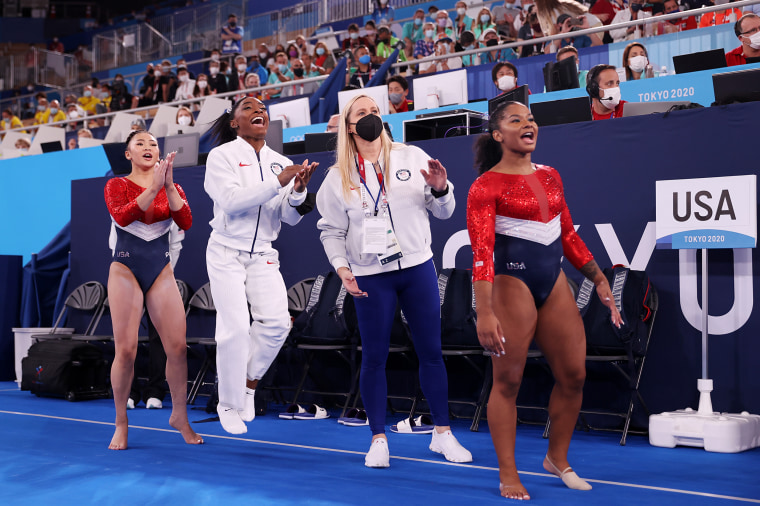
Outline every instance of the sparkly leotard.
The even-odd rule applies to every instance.
[[[165,266],[170,262],[169,249],[169,228],[173,219],[182,230],[188,230],[192,223],[192,215],[184,192],[180,186],[175,184],[177,190],[184,203],[183,207],[177,211],[171,211],[165,189],[160,190],[148,209],[144,211],[137,205],[136,198],[146,190],[127,178],[113,178],[108,181],[104,191],[106,203],[116,228],[117,240],[111,261],[121,263],[131,270],[144,293],[147,293]]]
[[[575,268],[580,268],[594,258],[575,231],[570,213],[565,202],[561,179],[556,170],[547,166],[537,165],[534,174],[522,175],[486,172],[475,181],[469,191],[467,210],[467,223],[473,251],[473,281],[484,280],[493,281],[495,275],[508,275],[522,280],[530,289],[537,307],[541,306],[549,295],[560,273],[560,264],[563,252]]]

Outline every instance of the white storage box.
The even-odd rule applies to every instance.
[[[736,453],[760,446],[760,415],[755,415],[744,412],[737,414],[721,413],[701,414],[690,408],[683,410],[668,412],[650,416],[649,425],[649,435],[650,443],[654,446],[673,448],[678,445],[697,447],[702,447],[707,451],[723,453]]]

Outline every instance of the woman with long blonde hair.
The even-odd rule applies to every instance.
[[[429,448],[453,462],[471,462],[472,456],[454,437],[449,427],[447,377],[441,351],[440,301],[435,268],[432,260],[431,237],[428,212],[440,219],[447,219],[453,214],[455,203],[452,185],[442,164],[417,147],[392,142],[385,131],[377,103],[367,95],[359,95],[350,100],[340,115],[336,164],[332,166],[317,194],[317,207],[321,215],[318,226],[325,251],[348,293],[354,297],[363,353],[361,367],[360,388],[373,438],[364,462],[367,467],[389,467],[389,453],[385,429],[385,410],[387,391],[385,368],[396,307],[400,305],[408,322],[420,366],[419,371],[421,388],[429,404],[435,426]]]
[[[557,18],[562,14],[567,14],[574,18],[579,18],[584,24],[577,27],[580,29],[594,28],[604,25],[599,18],[589,12],[588,7],[577,1],[573,0],[535,0],[535,11],[537,15],[541,29],[544,35],[555,35],[560,33],[557,23]],[[548,44],[546,52],[554,53],[558,50],[560,41],[556,40]],[[589,37],[594,41],[597,36],[600,45],[603,33]]]

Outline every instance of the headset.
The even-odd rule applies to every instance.
[[[595,66],[588,72],[586,80],[586,90],[588,94],[593,100],[593,98],[600,99],[600,88],[598,82],[598,78],[600,73],[605,70],[610,69],[615,69],[615,67],[607,64],[600,64]]]

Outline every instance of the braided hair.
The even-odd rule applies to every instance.
[[[475,170],[481,175],[499,163],[502,157],[502,146],[492,137],[492,133],[498,129],[500,123],[504,118],[508,107],[512,105],[518,105],[525,106],[521,102],[511,101],[506,101],[499,104],[489,117],[488,124],[488,133],[483,134],[478,137],[473,147],[474,155],[475,153],[474,166]]]

